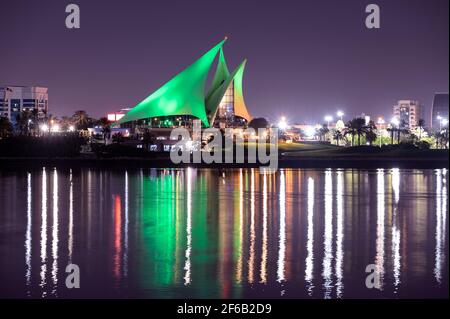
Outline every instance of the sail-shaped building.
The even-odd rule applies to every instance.
[[[205,127],[217,126],[221,123],[226,126],[233,126],[247,123],[251,118],[244,101],[243,92],[243,77],[246,59],[231,73],[228,68],[223,51],[223,45],[227,39],[225,38],[193,63],[131,109],[119,120],[116,124],[135,123],[146,123],[150,127],[154,120],[163,119],[169,124],[177,123],[174,119],[187,118],[191,120],[199,119]],[[213,78],[207,91],[206,87],[208,75],[217,56],[217,64]]]

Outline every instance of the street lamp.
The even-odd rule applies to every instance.
[[[337,115],[340,119],[342,122],[344,114],[342,111],[338,111],[337,114]]]
[[[380,141],[382,140],[381,136],[382,138],[381,133],[381,125],[385,124],[385,122],[383,118],[379,117],[377,122],[378,126],[379,136],[379,144],[381,149],[381,144],[382,142]]]
[[[393,117],[391,120],[391,124],[395,125],[393,126],[398,126],[400,123],[397,117]]]
[[[283,115],[278,123],[278,128],[282,130],[285,130],[288,126],[286,120],[286,119]]]
[[[332,116],[326,115],[328,116],[324,116],[326,117],[324,118],[327,123],[327,127],[329,127],[330,122],[333,120]]]
[[[40,126],[40,130],[43,132],[48,132],[49,128],[47,124],[43,124]]]
[[[398,118],[397,117],[393,117],[391,120],[392,127],[391,132],[391,144],[394,144],[394,130],[397,130],[398,132],[398,142],[400,139],[400,134],[398,129],[400,122]]]

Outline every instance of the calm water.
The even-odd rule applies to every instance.
[[[280,298],[448,298],[448,170],[382,170],[337,169],[323,170],[280,170],[276,175],[260,175],[258,170],[161,170],[157,169],[125,170],[56,169],[49,167],[31,171],[0,171],[0,297],[62,297],[261,298],[271,297]],[[66,266],[70,263],[77,264],[81,270],[80,289],[66,289]],[[380,271],[381,290],[366,288],[367,264],[375,264]]]

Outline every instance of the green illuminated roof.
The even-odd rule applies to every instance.
[[[223,40],[188,67],[166,83],[160,88],[129,111],[124,117],[119,120],[118,124],[141,119],[155,117],[177,115],[191,115],[201,119],[205,126],[210,126],[205,111],[205,84],[209,70],[218,52],[226,40]]]
[[[174,77],[157,90],[135,106],[123,117],[115,124],[119,124],[142,119],[165,116],[190,115],[200,119],[206,127],[209,127],[209,120],[213,120],[215,114],[218,106],[226,91],[231,82],[234,81],[235,109],[235,114],[244,118],[249,122],[251,118],[244,103],[242,88],[242,79],[246,61],[245,59],[230,75],[224,55],[222,47],[226,39],[224,39],[192,64]],[[209,71],[218,53],[220,53],[216,70],[211,85],[205,97],[205,86]]]

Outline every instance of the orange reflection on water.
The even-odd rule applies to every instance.
[[[122,225],[121,216],[121,199],[119,195],[115,195],[114,198],[114,252],[113,273],[115,278],[118,279],[120,278],[121,268],[121,244],[122,240],[121,235],[121,229]]]

